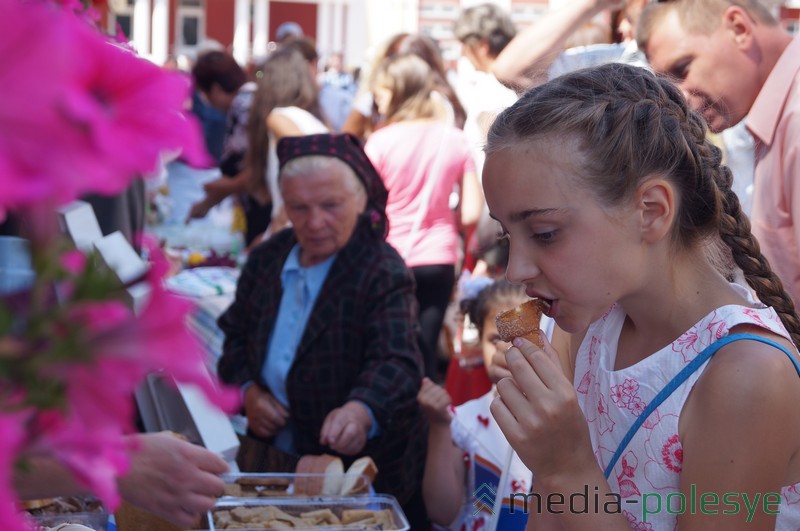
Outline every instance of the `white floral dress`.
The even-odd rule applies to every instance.
[[[605,470],[622,439],[647,405],[680,370],[715,340],[727,335],[734,325],[752,324],[789,338],[774,309],[765,307],[754,309],[731,304],[713,311],[673,343],[638,363],[618,371],[613,370],[618,340],[626,315],[619,306],[612,307],[603,318],[591,325],[577,355],[575,381],[579,402],[588,422],[592,445],[599,464]],[[647,494],[648,511],[656,511],[658,494],[665,508],[668,493],[678,493],[683,451],[678,434],[678,421],[685,402],[692,388],[706,366],[707,361],[696,371],[659,406],[641,427],[622,454],[608,480],[611,488],[621,496],[620,509],[628,519],[632,529],[639,531],[669,531],[677,528],[677,513],[681,511],[679,496],[673,495],[670,500],[672,514],[665,509],[657,514],[644,515],[642,504],[643,494]],[[782,488],[776,531],[800,531],[800,483]],[[721,500],[718,506],[709,506],[709,510],[733,510],[733,505],[724,505]],[[699,513],[701,493],[697,493],[694,510]],[[683,510],[689,513],[692,509],[688,498]],[[739,497],[738,502],[742,511],[746,510],[744,501]]]

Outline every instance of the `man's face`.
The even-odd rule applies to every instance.
[[[310,266],[323,261],[337,252],[347,244],[354,230],[360,213],[364,211],[366,204],[366,193],[354,183],[355,177],[347,174],[343,164],[337,164],[332,157],[328,171],[308,171],[284,178],[281,182],[281,189],[285,204],[286,214],[291,222],[301,248],[300,262],[304,266]]]
[[[710,34],[689,33],[684,29],[676,12],[671,10],[654,28],[645,52],[652,67],[655,71],[668,76],[681,88],[692,108],[703,114],[712,131],[718,132],[734,125],[745,117],[759,90],[752,71],[753,66],[740,46],[736,33],[722,25]]]

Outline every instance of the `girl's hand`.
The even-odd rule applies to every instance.
[[[445,425],[449,427],[451,420],[451,416],[449,410],[452,400],[448,393],[443,387],[436,384],[427,377],[423,378],[421,389],[417,396],[417,401],[427,416],[430,424]]]
[[[544,351],[529,341],[519,338],[514,340],[514,346],[506,352],[506,361],[512,377],[501,380],[497,385],[498,396],[491,405],[491,411],[507,439],[525,464],[535,475],[540,482],[546,483],[549,478],[584,470],[589,466],[598,467],[592,450],[585,417],[578,404],[576,392],[561,368],[558,355],[546,339]]]

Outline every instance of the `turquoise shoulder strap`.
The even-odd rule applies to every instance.
[[[617,462],[638,430],[663,401],[667,399],[682,383],[704,363],[709,359],[721,348],[730,343],[741,340],[752,340],[770,345],[784,352],[789,358],[800,377],[800,364],[786,347],[772,340],[753,334],[743,333],[730,335],[719,339],[707,347],[682,369],[652,400],[630,428],[622,440],[604,472],[606,479],[610,476]]]

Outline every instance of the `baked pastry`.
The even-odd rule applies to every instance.
[[[521,337],[529,340],[541,348],[545,347],[538,333],[542,314],[547,310],[548,306],[544,300],[540,299],[531,299],[512,309],[499,313],[496,317],[496,324],[499,336],[504,342],[511,342],[514,338]]]

